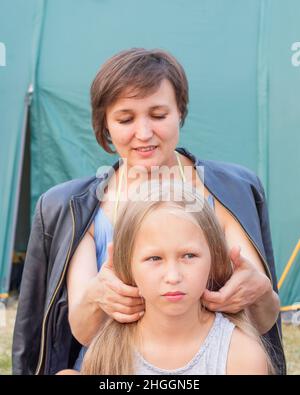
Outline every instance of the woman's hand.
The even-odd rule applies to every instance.
[[[128,323],[136,321],[144,314],[144,301],[140,295],[138,288],[126,285],[115,275],[113,264],[113,245],[111,242],[108,246],[108,259],[102,266],[97,276],[93,278],[89,284],[90,291],[88,293],[88,297],[90,302],[95,305],[98,305],[104,312],[117,321],[123,323]]]
[[[210,310],[231,313],[236,313],[252,305],[258,304],[261,299],[264,298],[267,293],[273,293],[271,282],[266,275],[261,272],[248,260],[240,254],[240,247],[233,247],[230,252],[230,257],[234,267],[234,271],[231,277],[223,287],[219,291],[215,292],[205,290],[202,299],[204,306]]]

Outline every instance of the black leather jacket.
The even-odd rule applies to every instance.
[[[66,273],[70,260],[80,241],[92,222],[99,206],[96,190],[101,194],[114,168],[118,169],[119,160],[109,172],[105,172],[100,176],[73,180],[57,185],[41,195],[37,203],[26,256],[13,339],[13,374],[53,374],[60,370],[73,366],[81,346],[72,336],[68,320],[68,305],[66,283]],[[208,190],[228,209],[241,225],[261,257],[268,275],[277,291],[277,283],[267,209],[263,187],[255,174],[241,166],[227,163],[198,159],[184,148],[175,149],[190,158],[197,167],[198,173],[203,178],[203,174],[197,166],[204,166],[204,183]],[[281,374],[286,374],[285,360],[281,340],[280,317],[271,330],[264,336],[272,346],[269,351],[272,359]]]

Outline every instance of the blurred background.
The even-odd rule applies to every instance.
[[[0,0],[0,211],[1,215],[0,230],[0,329],[4,333],[0,340],[0,372],[9,372],[11,335],[16,305],[8,298],[18,293],[35,204],[40,195],[55,184],[74,178],[96,174],[97,167],[113,163],[116,158],[106,153],[98,146],[92,130],[89,97],[90,85],[98,69],[106,59],[121,50],[133,47],[160,48],[170,51],[181,63],[186,71],[190,87],[189,115],[181,133],[179,146],[184,146],[201,158],[239,163],[255,171],[261,179],[265,189],[269,208],[273,244],[284,322],[294,325],[285,328],[285,340],[289,355],[289,373],[300,373],[300,208],[300,15],[300,0],[294,0],[72,0]]]

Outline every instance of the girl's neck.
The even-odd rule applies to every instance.
[[[179,348],[187,342],[187,339],[191,340],[199,341],[202,337],[205,338],[214,320],[215,314],[205,309],[199,309],[197,305],[194,309],[182,315],[173,316],[165,314],[157,310],[146,309],[146,313],[139,322],[137,328],[137,340],[141,347],[142,348],[147,347],[146,343],[159,345],[166,347]]]

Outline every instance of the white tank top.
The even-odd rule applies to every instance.
[[[171,370],[167,370],[159,368],[146,361],[139,352],[135,351],[135,374],[140,375],[225,375],[229,348],[232,335],[235,325],[220,313],[217,312],[214,322],[205,340],[192,360],[183,367]]]

